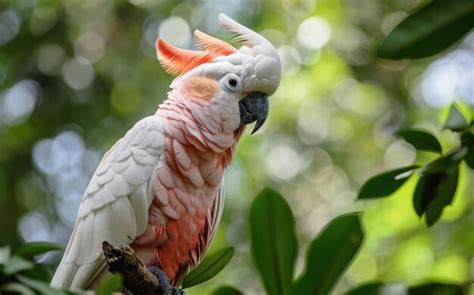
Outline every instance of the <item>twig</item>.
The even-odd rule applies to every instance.
[[[160,285],[160,282],[156,276],[149,271],[136,255],[132,248],[126,245],[115,247],[105,240],[102,244],[103,251],[111,273],[120,273],[123,277],[123,284],[128,290],[134,294],[148,294],[152,295],[163,294],[163,291]]]

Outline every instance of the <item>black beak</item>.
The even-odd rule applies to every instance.
[[[269,105],[268,98],[265,94],[258,92],[253,92],[248,95],[243,99],[239,103],[240,114],[241,124],[249,124],[256,121],[256,123],[251,133],[254,134],[264,123],[268,115],[269,109]]]

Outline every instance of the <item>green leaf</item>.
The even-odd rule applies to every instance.
[[[294,294],[292,291],[292,283],[294,270],[294,266],[297,255],[297,243],[295,231],[295,221],[291,210],[287,203],[279,193],[268,188],[266,188],[257,196],[252,205],[250,211],[250,244],[252,256],[259,273],[267,294]]]
[[[449,111],[448,117],[445,123],[443,128],[445,129],[449,129],[455,131],[460,131],[464,130],[469,127],[469,125],[466,119],[462,113],[459,110],[456,105],[457,104],[452,104]]]
[[[244,293],[237,289],[233,287],[229,286],[224,286],[220,287],[211,293],[214,295],[244,295]]]
[[[183,282],[183,288],[188,288],[197,285],[210,279],[217,275],[229,262],[235,253],[235,249],[232,247],[227,247],[209,255],[207,255],[199,265],[187,274]]]
[[[6,275],[10,275],[26,270],[31,269],[34,267],[34,263],[23,258],[18,256],[12,256],[9,261],[6,262],[3,271]]]
[[[30,278],[35,279],[46,282],[50,282],[52,278],[52,273],[51,271],[46,265],[42,264],[35,264],[34,268],[23,271],[22,274]]]
[[[419,150],[436,152],[437,153],[441,153],[442,149],[440,144],[436,137],[426,131],[413,129],[406,129],[408,130],[403,130],[396,133],[406,141],[415,147],[415,149]]]
[[[461,134],[461,145],[468,150],[464,158],[465,161],[468,166],[472,169],[474,169],[474,134],[469,131],[468,129]]]
[[[121,275],[116,274],[112,274],[103,279],[96,291],[96,295],[111,295],[122,287],[122,279]]]
[[[377,54],[379,57],[391,59],[414,58],[421,58],[430,56],[440,52],[455,42],[472,29],[474,25],[474,1],[470,0],[453,0],[449,1],[437,0],[430,3],[408,17],[399,24],[385,39],[378,50]]]
[[[449,175],[456,174],[458,173],[458,166],[463,157],[465,156],[466,150],[465,148],[459,148],[453,150],[446,154],[439,157],[424,167],[414,193],[413,198],[413,202],[414,208],[418,216],[422,217],[429,205],[436,197],[436,192],[440,185],[449,178]]]
[[[381,295],[382,293],[381,289],[384,287],[384,283],[380,282],[370,282],[372,283],[367,283],[356,287],[350,290],[345,294],[347,295]]]
[[[417,164],[408,166],[389,171],[376,175],[372,177],[364,183],[359,191],[358,199],[368,199],[384,197],[390,195],[406,182],[411,175],[411,173],[406,175],[404,174],[419,167]]]
[[[16,294],[29,295],[36,295],[34,294],[36,293],[26,286],[22,285],[23,284],[12,282],[14,283],[9,283],[5,285],[0,287],[0,294],[3,292],[8,294],[12,293]]]
[[[15,276],[20,282],[29,287],[35,290],[39,291],[40,294],[59,295],[63,295],[68,293],[62,291],[51,288],[48,283],[29,278],[25,276],[19,275]]]
[[[444,207],[451,204],[453,200],[457,186],[459,169],[458,165],[460,161],[465,154],[463,149],[453,151],[437,159],[425,167],[425,169],[422,173],[415,190],[413,197],[413,204],[417,215],[421,217],[425,214],[426,222],[428,226],[432,226],[441,217]]]
[[[468,148],[468,151],[464,159],[467,165],[472,169],[474,169],[474,146],[472,146]]]
[[[421,174],[427,174],[439,172],[453,172],[458,166],[461,160],[466,156],[467,152],[467,148],[463,147],[459,147],[439,157],[427,165],[421,170]]]
[[[332,289],[345,271],[357,253],[361,245],[364,238],[364,234],[360,222],[358,213],[353,213],[340,216],[331,221],[311,243],[308,249],[306,263],[306,269],[295,284],[296,290],[293,294],[330,294]]]
[[[30,242],[32,243],[28,243],[24,244],[18,248],[15,252],[16,255],[24,257],[31,257],[49,252],[49,251],[62,250],[65,248],[62,244],[46,242]]]
[[[442,179],[438,184],[434,184],[435,190],[434,194],[434,198],[429,204],[426,209],[425,214],[426,222],[428,226],[431,226],[439,220],[445,207],[451,204],[454,198],[457,186],[458,180],[458,169],[456,172],[451,174],[447,174],[447,177]]]
[[[421,218],[424,214],[428,206],[434,198],[435,188],[442,180],[442,179],[446,179],[447,175],[446,173],[438,172],[440,173],[435,173],[420,177],[417,184],[413,197],[413,204],[416,214]]]
[[[449,284],[434,282],[424,284],[420,285],[411,287],[407,290],[409,295],[465,295],[464,289],[462,285],[453,284]]]

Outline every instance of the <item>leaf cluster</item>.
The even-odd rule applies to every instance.
[[[420,218],[424,217],[428,226],[434,225],[441,217],[445,207],[452,204],[458,184],[460,164],[464,161],[470,169],[474,169],[474,144],[473,121],[469,122],[454,103],[450,108],[444,128],[456,132],[460,139],[460,145],[446,153],[442,154],[442,149],[438,139],[427,131],[416,129],[408,129],[397,132],[398,135],[410,144],[418,151],[427,151],[441,154],[435,160],[423,166],[413,165],[399,168],[376,175],[364,183],[358,194],[358,199],[372,199],[386,197],[392,194],[396,191],[418,170],[419,179],[413,195],[413,206],[416,213]]]
[[[304,270],[299,274],[295,274],[294,268],[298,252],[298,244],[295,231],[295,221],[292,211],[282,195],[272,189],[266,188],[258,195],[251,206],[249,222],[250,248],[255,266],[267,295],[268,294],[275,295],[296,294],[314,294],[318,295],[331,294],[343,275],[357,255],[363,243],[365,235],[361,222],[359,212],[344,214],[331,220],[310,243],[307,250]],[[466,294],[466,285],[432,281],[406,287],[407,293],[411,295],[426,294]],[[349,295],[359,295],[386,294],[391,283],[377,282],[357,286],[345,293]],[[244,294],[235,288],[226,286],[217,290],[214,295]]]
[[[63,295],[82,294],[72,291],[55,289],[50,287],[50,283],[52,276],[52,271],[47,265],[36,262],[35,258],[46,253],[53,251],[63,250],[63,245],[49,242],[30,242],[23,245],[13,251],[7,246],[0,249],[0,294],[14,294],[31,295],[40,294]],[[117,275],[110,275],[104,279],[94,294],[101,295],[111,295],[121,287],[122,283],[121,277]]]

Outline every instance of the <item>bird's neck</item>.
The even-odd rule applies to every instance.
[[[168,99],[163,102],[157,110],[156,115],[163,117],[165,122],[164,126],[167,136],[199,154],[207,154],[211,153],[220,158],[223,166],[227,166],[230,162],[238,141],[244,129],[238,122],[234,122],[223,115],[217,104],[210,103],[209,101],[203,101],[196,99],[182,98],[177,91],[171,91],[168,96]]]

